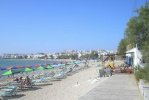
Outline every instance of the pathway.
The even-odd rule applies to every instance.
[[[114,75],[109,79],[102,83],[98,86],[89,92],[84,96],[79,99],[80,100],[141,100],[141,97],[136,82],[132,76],[134,75],[124,74],[117,74],[115,75]]]

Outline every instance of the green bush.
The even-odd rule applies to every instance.
[[[139,69],[135,71],[135,75],[137,80],[142,79],[144,79],[144,76],[145,72],[144,74],[145,70],[143,69]]]
[[[142,79],[149,81],[149,64],[147,65],[143,68],[139,68],[135,71],[135,75],[137,80]]]

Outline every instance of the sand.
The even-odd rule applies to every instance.
[[[29,90],[20,91],[16,94],[18,95],[10,99],[13,100],[78,100],[79,98],[87,93],[101,83],[107,80],[109,78],[103,78],[99,79],[98,76],[98,68],[99,62],[90,61],[89,64],[90,68],[80,71],[77,73],[71,76],[66,76],[68,77],[60,81],[49,82],[49,83],[53,83],[53,85],[37,86],[33,87],[33,89]]]

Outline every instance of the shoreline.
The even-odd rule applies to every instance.
[[[0,58],[0,60],[43,60],[56,61],[65,61],[66,60],[70,61],[74,61],[76,60],[68,59],[8,59]]]
[[[16,68],[17,66],[21,67],[25,66],[26,67],[40,65],[44,65],[49,64],[53,65],[58,64],[64,64],[66,62],[76,61],[77,60],[72,60],[68,59],[70,60],[66,59],[0,59],[1,60],[0,67],[0,69],[1,67],[0,72],[6,70],[8,69],[6,68],[10,68],[15,66]],[[8,63],[8,61],[11,63],[7,64],[6,65],[6,60]]]

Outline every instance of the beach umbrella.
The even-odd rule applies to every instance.
[[[5,76],[12,75],[13,74],[11,70],[9,70],[5,72],[1,75]]]
[[[24,69],[24,72],[32,72],[34,70],[32,69],[27,67],[27,68]]]
[[[18,69],[11,69],[7,71],[2,74],[4,76],[6,76],[19,73],[22,72],[22,68]]]
[[[10,69],[18,69],[18,67],[14,66]]]
[[[1,70],[6,70],[8,69],[3,67],[1,68],[0,69]]]
[[[46,69],[52,69],[54,68],[50,65],[49,65],[44,68]]]
[[[11,67],[7,67],[7,70],[11,70],[13,68]]]
[[[17,66],[18,70],[20,68],[25,68],[25,66]]]
[[[29,67],[34,71],[36,68],[37,67],[33,65],[31,66]]]
[[[75,63],[71,62],[66,63],[69,65],[73,65]]]
[[[51,65],[54,67],[59,67],[57,64],[53,64],[55,65]]]
[[[44,70],[45,68],[41,66],[40,66],[36,69],[39,70]]]
[[[6,76],[19,73],[22,71],[20,70],[9,70],[5,72],[1,75]]]
[[[59,67],[63,66],[61,65],[63,64],[58,64]]]
[[[37,64],[36,63],[35,67],[39,67],[41,65]]]
[[[22,69],[11,69],[12,73],[12,74],[16,74],[22,72]]]

